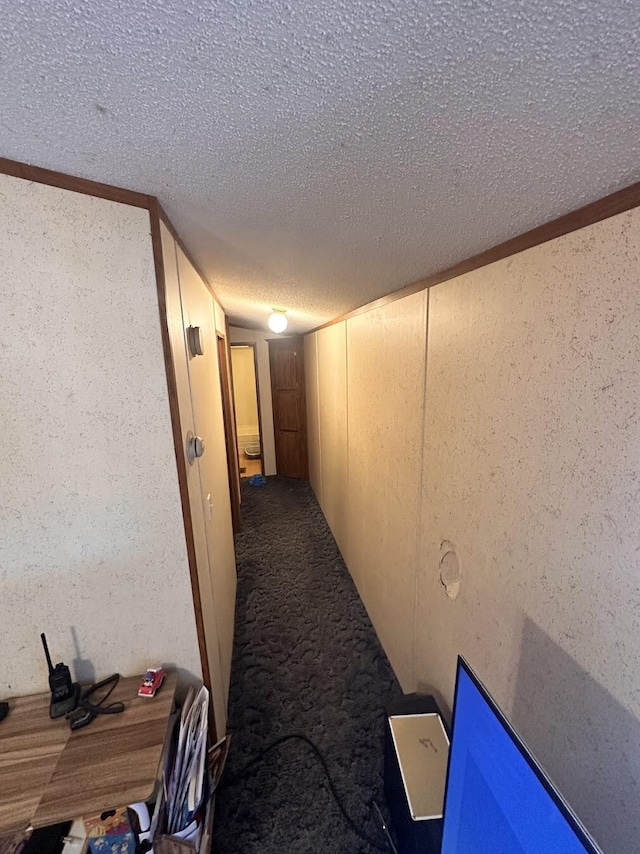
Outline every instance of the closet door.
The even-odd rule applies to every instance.
[[[227,708],[234,627],[236,582],[236,571],[226,443],[220,377],[214,306],[212,295],[181,249],[177,246],[177,257],[190,389],[195,433],[203,442],[203,455],[191,459],[191,468],[198,468],[200,479],[200,505],[203,511],[214,622],[217,628],[219,660],[209,664],[220,668],[225,709]]]
[[[185,458],[191,528],[192,529],[197,569],[197,582],[205,651],[203,666],[207,672],[203,674],[211,688],[213,708],[217,733],[224,734],[226,727],[226,694],[223,681],[216,615],[210,569],[205,512],[202,495],[200,467],[187,457],[187,437],[197,435],[190,390],[189,361],[179,282],[175,240],[162,224],[161,230],[167,317],[176,382],[181,431],[181,452]]]

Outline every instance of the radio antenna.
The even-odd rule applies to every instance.
[[[41,638],[45,653],[47,661],[49,672],[51,675],[54,671],[54,668],[52,662],[49,651],[46,638],[45,633],[41,633]]]

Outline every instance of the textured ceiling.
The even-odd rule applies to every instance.
[[[504,2],[473,0],[231,0],[215,3],[178,0],[17,1],[0,0],[0,155],[158,195],[174,223],[234,319],[263,325],[271,305],[288,308],[292,329],[304,330],[640,178],[640,82],[638,71],[640,4],[632,0],[511,0]]]

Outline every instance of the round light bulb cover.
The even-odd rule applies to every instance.
[[[268,327],[275,333],[281,333],[286,330],[288,323],[287,316],[283,313],[285,312],[275,311],[268,317]]]

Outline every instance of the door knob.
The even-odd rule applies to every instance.
[[[204,354],[204,345],[203,341],[202,328],[197,326],[189,326],[187,329],[187,335],[190,352],[193,357]]]
[[[187,455],[191,464],[198,458],[203,456],[205,449],[205,445],[204,441],[201,437],[196,436],[189,432],[187,436]]]

